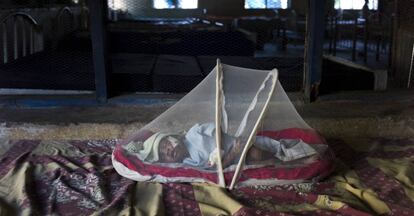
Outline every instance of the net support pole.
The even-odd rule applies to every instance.
[[[257,130],[267,110],[270,100],[275,92],[276,82],[278,78],[278,73],[276,69],[270,72],[273,73],[272,83],[271,90],[263,108],[254,126],[254,127],[247,140],[247,142],[243,150],[235,171],[230,185],[229,190],[233,189],[238,178],[240,174],[241,169],[244,163],[247,153],[251,146],[253,141],[253,138],[257,132]]]
[[[215,115],[215,129],[216,127],[215,133],[217,153],[218,162],[217,164],[218,168],[218,172],[219,184],[222,187],[226,187],[223,170],[223,167],[221,153],[222,146],[221,139],[221,126],[222,112],[221,114],[222,108],[222,96],[223,92],[222,88],[223,76],[222,66],[220,60],[221,59],[217,59],[216,72],[216,94]]]

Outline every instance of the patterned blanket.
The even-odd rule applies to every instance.
[[[241,188],[229,191],[214,186],[202,184],[160,184],[131,181],[118,175],[111,165],[111,153],[115,144],[115,140],[85,141],[55,141],[25,140],[9,141],[1,144],[0,155],[0,215],[173,215],[342,215],[414,215],[414,139],[393,139],[377,138],[345,143],[341,140],[328,140],[338,158],[335,174],[318,183],[307,183],[277,186],[261,186]]]

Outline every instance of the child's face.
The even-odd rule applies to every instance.
[[[180,163],[185,159],[187,152],[187,150],[185,146],[182,142],[182,141],[174,137],[170,136],[168,136],[161,140],[160,144],[159,145],[159,152],[160,162],[165,163]]]

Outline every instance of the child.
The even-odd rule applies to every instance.
[[[216,162],[215,157],[217,153],[215,138],[215,126],[211,123],[196,124],[183,136],[175,134],[161,133],[155,133],[144,142],[142,148],[137,148],[135,142],[128,143],[126,149],[137,154],[140,160],[152,163],[156,162],[165,163],[183,163],[191,166],[203,168],[212,168]],[[265,160],[275,157],[283,161],[290,161],[310,156],[316,154],[316,151],[310,146],[299,139],[286,139],[276,140],[262,136],[256,136],[256,140],[250,149],[246,158],[247,163]],[[223,134],[222,137],[222,146],[221,153],[223,160],[223,166],[226,167],[232,164],[240,155],[245,143],[242,143],[236,138]]]

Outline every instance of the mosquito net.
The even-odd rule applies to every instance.
[[[280,180],[280,176],[275,176],[275,169],[279,170],[298,172],[297,168],[305,168],[319,160],[325,155],[327,147],[323,140],[304,121],[297,112],[278,81],[278,73],[276,69],[270,71],[248,69],[222,64],[218,60],[217,65],[201,83],[174,105],[154,120],[128,138],[120,141],[113,155],[113,165],[121,175],[135,180],[164,182],[175,181],[198,182],[209,182],[232,188],[242,182],[252,184],[265,180],[272,181],[276,179]],[[322,167],[318,167],[316,172],[320,172]],[[297,178],[301,180],[313,176]],[[287,180],[295,180],[290,176]],[[282,176],[290,175],[285,172]]]

